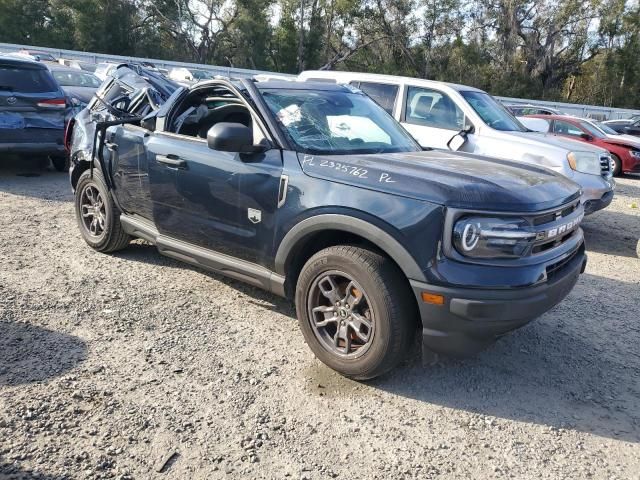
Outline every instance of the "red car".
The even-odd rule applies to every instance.
[[[618,176],[623,173],[640,173],[640,139],[634,140],[625,135],[609,135],[592,121],[575,117],[559,115],[529,115],[524,118],[534,118],[546,121],[548,125],[547,132],[557,135],[583,141],[608,150],[614,163],[612,170],[614,175]]]

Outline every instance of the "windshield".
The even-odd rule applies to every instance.
[[[605,138],[606,136],[602,130],[598,127],[590,123],[591,122],[582,121],[581,123],[580,121],[580,126],[590,134],[595,137],[598,138]]]
[[[330,154],[335,155],[359,153],[367,154],[417,151],[422,150],[408,133],[382,108],[368,97],[359,92],[312,90],[261,89],[264,98],[283,130],[296,146],[299,152],[314,154]]]
[[[96,88],[100,86],[101,82],[98,78],[91,74],[78,71],[57,70],[52,72],[55,79],[62,86],[68,86],[87,87]]]
[[[610,135],[620,135],[620,133],[616,131],[607,125],[601,122],[596,122],[597,127],[605,133],[605,134]]]
[[[473,109],[488,126],[497,130],[504,131],[513,131],[524,132],[528,131],[505,107],[488,94],[484,92],[470,91],[462,91],[460,93]]]

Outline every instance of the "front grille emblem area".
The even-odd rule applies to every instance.
[[[13,97],[9,97],[6,99],[6,103],[9,105],[13,105],[17,102],[17,98],[12,96]]]

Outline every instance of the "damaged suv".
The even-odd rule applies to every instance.
[[[77,221],[84,240],[97,251],[112,252],[126,247],[133,237],[148,240],[164,255],[247,282],[295,301],[299,325],[307,343],[320,360],[345,376],[367,380],[388,371],[406,355],[419,330],[426,349],[456,355],[470,355],[550,309],[570,292],[587,263],[580,223],[584,214],[578,186],[564,177],[538,166],[453,152],[423,151],[410,135],[376,103],[354,87],[327,83],[214,79],[186,88],[159,82],[151,73],[121,65],[77,120],[71,131],[72,177]]]

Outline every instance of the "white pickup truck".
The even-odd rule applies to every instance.
[[[606,150],[577,141],[531,131],[523,125],[497,101],[487,93],[473,87],[406,77],[361,73],[329,71],[306,71],[299,75],[298,80],[332,81],[354,86],[365,92],[405,127],[423,147],[457,150],[494,157],[521,161],[541,165],[565,175],[580,185],[583,191],[582,200],[587,214],[603,209],[611,203],[615,186],[612,174],[610,154]]]

